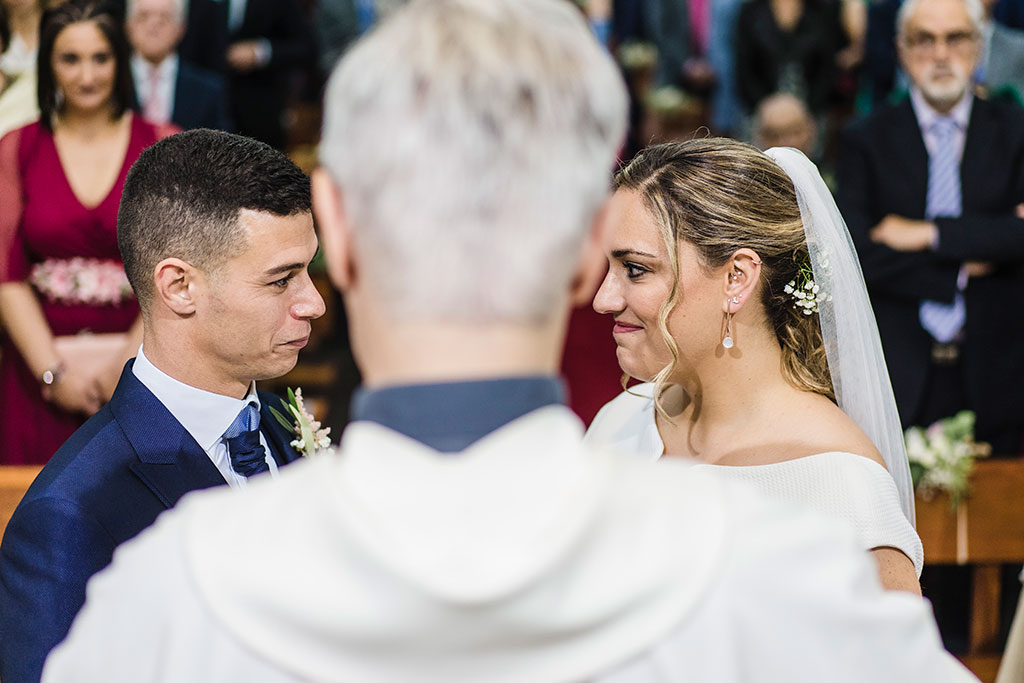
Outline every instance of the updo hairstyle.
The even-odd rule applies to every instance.
[[[678,240],[684,240],[695,247],[701,263],[708,273],[726,264],[739,248],[751,248],[761,258],[761,303],[781,348],[782,375],[795,387],[835,399],[817,314],[806,315],[783,288],[798,276],[801,266],[809,267],[808,248],[793,183],[786,173],[769,157],[751,145],[724,138],[707,138],[647,147],[615,175],[615,189],[636,192],[660,228],[674,275],[670,295],[659,309],[658,326],[672,355],[672,362],[656,375],[657,395],[678,364],[678,346],[669,334],[667,320],[679,297]]]

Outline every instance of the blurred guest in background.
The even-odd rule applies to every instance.
[[[42,0],[0,0],[7,17],[8,26],[10,31],[9,41],[5,41],[5,48],[0,56],[0,69],[8,76],[17,76],[35,70],[39,39],[39,25],[43,10]]]
[[[319,57],[320,68],[325,74],[330,72],[351,43],[367,28],[361,25],[356,0],[319,0],[317,7],[317,16],[314,24],[320,52]]]
[[[691,93],[710,96],[710,124],[717,132],[725,134],[734,130],[739,124],[740,105],[736,88],[735,63],[735,26],[741,3],[736,0],[649,0],[643,4],[643,25],[658,50],[658,63],[655,79],[656,86],[676,85]]]
[[[0,138],[0,317],[6,332],[0,357],[0,439],[0,462],[7,464],[44,463],[87,417],[96,411],[111,394],[125,360],[135,354],[141,339],[138,308],[122,267],[116,241],[116,217],[125,174],[143,149],[173,130],[148,123],[130,112],[133,94],[128,45],[118,18],[102,0],[71,0],[44,14],[40,41],[38,98],[41,120]]]
[[[1024,94],[1024,30],[1009,27],[994,21],[993,12],[997,4],[996,0],[982,0],[986,15],[982,28],[983,44],[982,55],[975,74],[976,79],[993,96],[1006,94],[1020,103]]]
[[[187,0],[187,23],[186,30],[178,49],[179,57],[195,66],[220,73],[224,73],[226,68],[225,58],[228,44],[227,21],[229,0]]]
[[[777,93],[764,98],[757,108],[753,130],[755,144],[764,151],[772,147],[792,147],[802,151],[809,159],[815,160],[815,144],[817,133],[815,122],[806,105],[801,99],[790,93]]]
[[[41,0],[0,0],[0,136],[38,118],[38,107],[36,99],[36,67],[39,27],[42,11]]]
[[[823,112],[836,78],[837,56],[845,41],[838,3],[832,0],[751,0],[741,7],[737,21],[735,42],[736,58],[736,75],[741,99],[747,111],[753,113],[763,99],[776,92],[789,92],[804,100],[815,117]]]
[[[906,0],[898,21],[900,60],[912,83],[910,96],[897,104],[884,106],[844,131],[839,157],[839,201],[859,251],[874,306],[903,425],[926,425],[967,408],[977,412],[977,439],[991,443],[996,453],[1016,454],[1020,449],[1024,399],[1024,319],[1004,312],[1005,303],[1024,296],[1024,225],[1015,208],[1024,201],[1024,117],[1018,107],[973,97],[970,78],[980,57],[983,10],[978,0]]]
[[[226,54],[231,118],[241,134],[263,141],[278,149],[284,149],[286,143],[284,121],[285,108],[290,96],[290,79],[293,69],[314,64],[316,57],[316,40],[304,12],[296,0],[229,0],[227,22],[229,44]]]
[[[203,128],[226,130],[230,128],[227,112],[226,91],[223,79],[219,74],[192,65],[180,58],[176,51],[185,29],[185,0],[128,0],[126,23],[127,33],[134,52],[131,62],[132,72],[139,107],[148,121],[162,123],[171,122],[182,129]]]

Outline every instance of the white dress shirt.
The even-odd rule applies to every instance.
[[[156,397],[195,440],[205,452],[229,485],[234,488],[244,488],[247,484],[247,478],[233,470],[226,442],[223,438],[224,433],[247,403],[254,403],[259,409],[260,403],[254,381],[250,387],[248,395],[242,400],[205,391],[176,380],[160,370],[146,357],[141,345],[133,366],[133,373]],[[278,470],[276,462],[272,456],[264,435],[261,430],[260,441],[266,452],[266,460],[272,476],[277,476]]]
[[[173,54],[164,59],[160,64],[155,66],[136,54],[131,57],[131,68],[139,104],[146,119],[156,123],[167,123],[171,121],[175,99],[175,87],[179,61],[178,56]],[[156,96],[153,100],[154,87]]]

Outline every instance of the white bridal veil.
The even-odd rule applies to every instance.
[[[794,183],[809,250],[814,279],[821,289],[818,299],[819,317],[830,371],[838,406],[859,425],[880,451],[897,486],[903,511],[911,524],[915,524],[913,488],[903,434],[873,312],[854,245],[834,200],[815,166],[800,152],[792,148],[772,148],[766,152],[787,174]]]

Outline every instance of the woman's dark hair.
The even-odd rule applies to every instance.
[[[11,35],[6,8],[4,4],[0,1],[0,54],[6,51],[9,46]]]
[[[134,103],[134,87],[130,67],[130,49],[123,27],[122,14],[119,8],[108,0],[68,0],[44,12],[41,22],[38,56],[38,103],[40,111],[40,124],[47,130],[52,132],[53,115],[59,110],[56,79],[53,69],[53,54],[57,36],[67,27],[75,23],[94,22],[111,46],[115,63],[115,77],[112,95],[114,117],[119,118]]]

